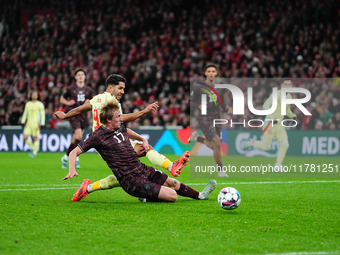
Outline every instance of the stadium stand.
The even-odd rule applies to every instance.
[[[0,125],[19,125],[27,95],[33,89],[40,89],[46,109],[48,127],[55,128],[58,121],[53,116],[53,112],[60,107],[59,99],[64,90],[72,81],[72,74],[76,67],[83,67],[87,72],[87,83],[98,93],[103,91],[104,77],[110,73],[120,73],[127,78],[127,89],[123,101],[124,112],[131,112],[142,109],[149,103],[159,99],[160,111],[130,124],[133,129],[141,125],[168,126],[189,126],[189,101],[190,78],[199,76],[204,65],[208,62],[214,62],[219,66],[222,77],[267,78],[289,77],[294,78],[340,78],[340,55],[339,46],[340,38],[338,5],[336,0],[286,1],[275,0],[266,2],[242,0],[238,1],[191,1],[179,0],[159,1],[153,0],[142,2],[137,0],[121,1],[92,0],[88,1],[29,1],[19,0],[1,9],[0,35]],[[313,102],[310,106],[313,116],[308,119],[299,115],[300,129],[340,129],[340,87],[339,82],[330,84],[326,82],[312,88]],[[259,87],[258,96],[264,98],[268,97],[268,93]]]

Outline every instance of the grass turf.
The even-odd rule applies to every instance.
[[[88,197],[77,203],[71,201],[73,194],[83,180],[88,178],[94,181],[111,174],[105,163],[97,154],[85,154],[80,157],[79,177],[64,181],[60,180],[66,175],[67,171],[60,168],[62,154],[40,153],[36,159],[29,158],[27,153],[0,153],[1,182],[0,187],[0,254],[85,254],[104,253],[139,254],[254,254],[299,252],[333,254],[340,252],[339,210],[340,206],[340,179],[332,179],[328,182],[319,182],[314,179],[289,179],[287,184],[285,179],[217,179],[218,186],[208,201],[197,201],[187,198],[180,197],[176,203],[141,203],[135,198],[128,195],[120,188],[92,193]],[[217,201],[218,191],[226,186],[233,186],[240,191],[242,198],[241,206],[232,212],[219,208]],[[189,177],[188,166],[178,179],[182,182],[189,183],[197,190],[202,190],[209,179],[194,179]],[[273,160],[264,158],[227,157],[231,161],[247,161],[251,164]],[[255,183],[264,181],[277,183]],[[170,159],[175,160],[174,156],[169,155]]]

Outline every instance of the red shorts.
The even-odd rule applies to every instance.
[[[157,199],[160,191],[161,186],[163,185],[168,177],[166,174],[158,170],[154,169],[150,167],[147,167],[145,173],[141,174],[122,176],[119,181],[121,186],[126,192],[132,196],[143,198]]]
[[[221,128],[219,127],[213,127],[212,122],[213,124],[214,119],[218,119],[219,118],[209,115],[205,116],[200,116],[199,119],[200,127],[207,140],[210,141],[216,136],[220,137],[221,135]]]
[[[82,114],[75,117],[69,119],[70,124],[73,130],[73,131],[80,128],[80,129],[84,130],[88,125],[88,122],[87,115]]]

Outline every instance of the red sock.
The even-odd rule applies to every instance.
[[[178,195],[184,196],[185,197],[189,197],[195,199],[199,199],[198,196],[199,196],[199,192],[186,185],[182,183],[180,183],[180,187],[179,190],[176,191]]]

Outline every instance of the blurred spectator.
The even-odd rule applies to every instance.
[[[340,130],[340,112],[337,112],[333,117],[333,119],[330,125],[330,129],[333,130]]]
[[[315,127],[318,116],[319,118],[319,113],[316,109],[316,105],[313,101],[307,108],[307,110],[313,115],[304,115],[302,119],[302,125],[304,130],[311,129],[313,130]]]
[[[330,124],[332,121],[332,115],[328,108],[326,104],[323,104],[321,108],[320,107],[319,115],[317,121],[317,126],[320,126],[320,129],[329,129]]]

